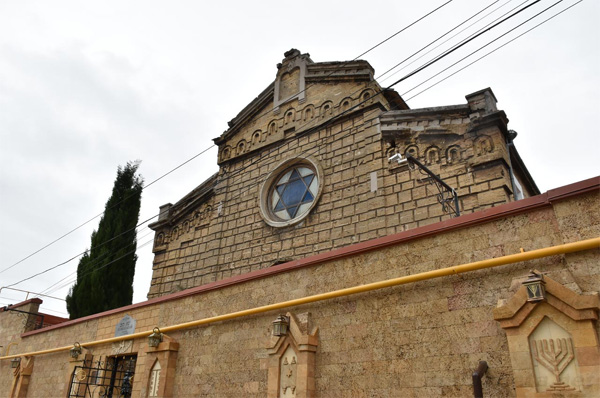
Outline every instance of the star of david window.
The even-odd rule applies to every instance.
[[[272,193],[271,204],[271,208],[275,216],[283,220],[291,220],[303,214],[309,209],[317,194],[318,190],[318,180],[314,172],[307,167],[294,167],[283,175],[276,183]]]
[[[308,157],[288,159],[276,166],[266,179],[261,188],[259,202],[261,215],[267,224],[276,227],[283,227],[295,224],[303,220],[317,204],[322,188],[322,170],[315,159]]]

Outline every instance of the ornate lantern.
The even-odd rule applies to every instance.
[[[11,361],[11,368],[18,368],[20,364],[21,360],[21,358],[17,357],[18,358],[13,358]]]
[[[527,280],[522,283],[526,288],[528,298],[527,301],[534,302],[541,301],[545,299],[545,289],[544,287],[545,283],[543,280],[543,275],[535,273],[533,270],[531,270]]]
[[[158,327],[155,327],[152,334],[148,336],[148,345],[151,347],[158,347],[158,346],[163,339],[163,335],[160,331]]]
[[[80,354],[82,353],[82,349],[79,343],[77,341],[72,348],[70,350],[70,354],[71,358],[77,359]]]
[[[287,316],[283,315],[279,315],[276,319],[276,320],[272,322],[273,326],[272,335],[275,336],[283,336],[287,335],[288,330],[289,326],[289,320]]]

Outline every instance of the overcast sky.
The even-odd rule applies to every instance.
[[[404,1],[203,2],[193,1],[0,1],[0,271],[8,267],[101,212],[111,191],[118,166],[135,159],[142,160],[140,171],[148,183],[208,147],[227,127],[227,122],[274,80],[277,64],[291,47],[310,54],[315,62],[350,60],[442,4],[446,0]],[[415,108],[466,103],[465,95],[490,86],[510,120],[509,127],[519,132],[515,144],[541,192],[600,174],[598,129],[600,52],[599,33],[600,1],[587,0],[413,99],[418,89],[403,95],[410,107]],[[494,1],[456,0],[361,58],[371,62],[377,76]],[[161,204],[174,203],[217,170],[215,147],[143,192],[140,221],[154,216]],[[0,275],[0,286],[6,286],[69,259],[89,247],[90,235],[98,219]],[[401,94],[555,2],[544,0],[432,67],[395,87]],[[152,262],[150,230],[142,227],[138,233],[138,259],[134,289],[134,302],[144,301],[149,288]],[[443,49],[524,1],[500,0],[471,22],[499,8],[485,19],[420,60],[388,79],[378,79],[382,86],[389,85]],[[77,270],[77,259],[14,287],[40,293]],[[567,0],[421,87],[425,87],[575,2]],[[67,317],[64,301],[45,298],[42,310]],[[0,293],[0,306],[25,300],[25,293],[3,289]],[[48,294],[62,298],[68,293],[69,284]]]

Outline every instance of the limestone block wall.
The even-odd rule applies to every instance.
[[[316,336],[313,375],[316,396],[336,397],[389,396],[438,396],[463,397],[472,395],[471,375],[479,360],[486,360],[490,368],[482,380],[485,396],[516,397],[514,372],[506,332],[494,318],[494,309],[499,301],[512,298],[531,268],[536,268],[558,284],[581,295],[597,294],[600,278],[597,249],[583,252],[555,256],[411,284],[284,309],[299,320],[310,319],[309,335]],[[348,287],[480,260],[596,237],[600,235],[600,216],[594,211],[598,195],[598,182],[588,182],[566,191],[557,191],[436,224],[420,227],[391,236],[337,250],[324,257],[314,257],[255,271],[120,309],[25,334],[20,339],[19,352],[39,350],[113,336],[117,321],[127,314],[137,320],[136,332],[162,327]],[[264,397],[271,388],[269,374],[272,364],[271,324],[280,312],[274,311],[167,333],[171,341],[179,344],[173,381],[173,397],[203,397],[226,396]],[[58,388],[65,388],[68,377],[68,352],[37,356],[30,380],[28,397],[47,397]],[[139,356],[135,375],[147,374],[147,340],[140,337],[124,349]],[[0,361],[0,396],[4,396],[10,381],[9,361]],[[106,344],[90,348],[89,354],[96,356],[114,355],[121,348]],[[136,376],[133,383],[137,396],[146,396],[148,381]],[[587,374],[584,386],[600,385],[599,377]]]
[[[326,124],[309,134],[281,136],[278,144],[255,150],[247,146],[248,152],[222,163],[219,173],[198,189],[204,192],[196,201],[186,198],[168,210],[165,218],[152,226],[156,232],[152,281],[148,297],[152,298],[319,253],[449,219],[453,215],[438,202],[438,191],[429,178],[417,169],[388,162],[393,153],[412,154],[457,191],[462,215],[513,201],[509,155],[506,143],[506,116],[494,106],[483,109],[468,105],[414,110],[384,111],[390,104],[372,98],[365,106],[330,125]],[[288,227],[271,227],[260,215],[260,191],[263,183],[280,162],[304,156],[310,156],[323,170],[322,193],[316,205],[302,222]],[[309,100],[320,101],[331,97],[331,87],[317,85],[307,90]],[[468,97],[469,100],[494,96],[489,89]],[[332,115],[342,113],[343,101],[333,107]],[[335,86],[344,93],[355,87]],[[349,98],[352,105],[362,97]],[[253,128],[239,130],[244,135]],[[286,106],[298,105],[296,99]],[[298,124],[302,118],[295,115]]]

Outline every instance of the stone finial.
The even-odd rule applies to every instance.
[[[485,114],[495,112],[498,110],[496,105],[498,101],[490,88],[487,88],[467,95],[465,97],[472,112],[483,111],[482,113]]]
[[[301,54],[302,53],[298,50],[294,48],[293,48],[283,54],[286,59],[288,58],[292,58],[297,56]]]

